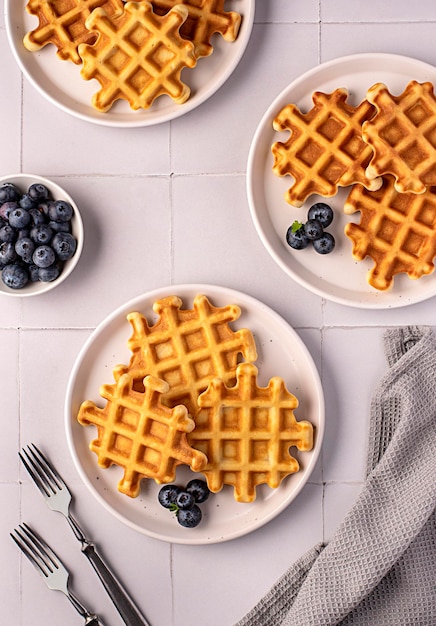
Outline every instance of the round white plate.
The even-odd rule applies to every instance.
[[[351,216],[343,214],[343,205],[350,188],[340,189],[335,197],[327,199],[312,194],[301,208],[292,207],[284,199],[285,192],[292,185],[292,176],[278,177],[272,172],[273,162],[271,147],[275,141],[286,141],[290,133],[273,131],[272,121],[285,105],[292,103],[297,104],[304,113],[313,107],[312,95],[315,90],[329,93],[341,86],[349,91],[348,102],[356,106],[365,98],[367,89],[377,82],[384,82],[392,93],[400,95],[410,80],[436,82],[436,68],[421,61],[397,55],[370,53],[344,57],[319,65],[290,84],[274,101],[263,116],[253,139],[248,158],[247,185],[248,198],[253,221],[263,244],[280,267],[296,281],[311,291],[327,299],[350,306],[366,308],[389,308],[405,306],[430,298],[436,294],[436,273],[414,281],[404,274],[395,276],[393,288],[386,292],[378,292],[367,283],[367,273],[373,263],[369,258],[359,263],[352,259],[352,241],[343,233],[346,222],[359,221],[359,212]],[[292,250],[286,242],[286,231],[294,220],[306,221],[308,208],[317,201],[326,201],[335,211],[334,223],[327,229],[335,235],[336,246],[332,254],[321,256],[310,248],[300,251]]]
[[[214,51],[211,56],[199,59],[195,68],[184,68],[180,78],[191,87],[191,97],[182,106],[165,96],[158,98],[149,109],[135,111],[131,109],[126,101],[117,101],[108,112],[102,113],[93,108],[91,101],[93,94],[101,88],[96,80],[86,81],[80,77],[80,67],[70,62],[59,60],[54,45],[48,45],[37,52],[30,52],[23,47],[23,36],[38,25],[38,19],[24,10],[28,0],[5,0],[5,19],[9,42],[13,53],[20,68],[31,84],[52,103],[67,113],[87,121],[98,124],[117,127],[139,127],[153,125],[179,117],[192,110],[214,94],[233,72],[240,60],[248,43],[254,19],[255,0],[232,0],[231,9],[242,15],[241,27],[236,42],[227,42],[219,35],[214,35],[212,40]]]
[[[68,385],[65,410],[67,440],[77,469],[85,483],[100,503],[121,521],[140,532],[164,541],[188,544],[205,544],[225,541],[247,534],[268,522],[288,506],[305,484],[317,461],[324,432],[324,398],[317,370],[308,351],[294,330],[277,314],[260,302],[242,293],[221,287],[206,285],[180,285],[167,287],[143,295],[125,304],[100,324],[83,347],[73,368]],[[112,371],[115,365],[129,362],[130,356],[127,345],[132,329],[125,316],[136,309],[152,321],[157,319],[151,307],[155,301],[165,296],[176,295],[182,298],[185,308],[192,308],[193,297],[198,294],[205,294],[215,306],[239,305],[242,311],[241,317],[230,326],[234,329],[248,328],[254,333],[258,354],[259,384],[264,386],[273,375],[283,377],[288,389],[299,399],[300,404],[295,413],[297,420],[308,419],[315,427],[315,439],[313,451],[302,453],[292,449],[301,464],[300,472],[286,477],[278,489],[272,489],[265,485],[258,487],[256,500],[249,504],[236,503],[233,496],[233,488],[226,485],[220,493],[211,495],[206,503],[202,504],[203,519],[195,529],[187,529],[180,526],[172,513],[160,506],[157,497],[160,486],[151,480],[143,480],[141,494],[133,499],[117,491],[117,484],[122,475],[121,468],[113,466],[108,469],[98,468],[96,455],[89,450],[89,443],[96,435],[95,427],[82,427],[75,419],[81,402],[91,400],[102,406],[98,391],[102,384],[113,382]],[[177,482],[182,485],[195,475],[187,467],[179,467]]]

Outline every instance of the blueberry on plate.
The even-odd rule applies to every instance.
[[[20,265],[16,264],[9,264],[3,268],[2,273],[2,279],[5,285],[13,289],[21,289],[27,284],[28,280],[28,274],[24,267]]]
[[[30,210],[30,209],[35,207],[36,205],[36,201],[27,193],[22,195],[18,202],[19,206],[22,208],[26,210]]]
[[[4,242],[0,244],[0,265],[4,267],[4,266],[9,264],[17,260],[17,254],[15,250],[15,245],[11,242]]]
[[[304,225],[297,221],[295,221],[288,229],[286,235],[286,240],[289,246],[295,250],[299,250],[303,249],[307,247],[309,243],[309,239],[306,234],[304,229]]]
[[[185,491],[193,495],[195,502],[198,504],[205,502],[208,498],[210,494],[210,491],[205,481],[200,479],[191,479],[186,486]]]
[[[198,526],[202,518],[202,513],[200,508],[198,505],[194,504],[192,508],[183,510],[181,508],[177,513],[177,517],[178,523],[182,526],[186,528],[192,528]]]
[[[48,245],[42,245],[37,247],[36,247],[33,253],[32,258],[34,264],[41,268],[47,268],[55,263],[56,258],[54,250]]]
[[[49,219],[55,221],[66,222],[70,221],[73,215],[73,208],[69,202],[62,200],[58,200],[50,203],[48,213]]]
[[[28,189],[28,195],[33,199],[39,201],[43,201],[48,199],[50,195],[48,188],[44,184],[38,183],[33,183]]]
[[[37,244],[47,244],[51,240],[53,236],[53,232],[51,228],[46,224],[39,224],[35,225],[31,228],[30,235],[31,239]]]
[[[42,282],[51,282],[57,279],[60,274],[60,269],[59,264],[55,263],[47,267],[38,267],[38,280]]]
[[[17,229],[21,229],[26,227],[31,221],[31,217],[28,211],[20,207],[18,207],[10,212],[8,217],[10,226]]]
[[[178,495],[183,491],[179,486],[175,485],[164,485],[160,490],[158,494],[158,500],[161,505],[165,508],[169,509],[175,506],[176,499]]]
[[[20,199],[21,193],[15,185],[11,183],[3,183],[0,187],[0,203],[11,201],[17,201]]]
[[[330,206],[323,202],[319,202],[311,206],[308,212],[308,220],[314,219],[318,220],[324,228],[328,227],[332,223],[334,215],[332,210]]]
[[[321,237],[313,241],[313,246],[316,252],[320,254],[328,254],[332,252],[335,246],[335,240],[332,234],[325,231]]]
[[[17,235],[17,231],[11,226],[8,224],[6,224],[0,228],[0,242],[5,242],[9,243],[14,241],[16,239]]]
[[[66,232],[57,232],[54,236],[51,245],[60,260],[64,261],[72,257],[76,251],[77,245],[77,241],[70,233]]]
[[[185,510],[190,509],[194,506],[195,502],[194,496],[186,491],[181,491],[176,498],[176,503],[175,503],[179,510]]]
[[[306,237],[310,240],[313,241],[319,238],[323,233],[323,227],[321,222],[316,219],[309,219],[304,225],[304,229]]]
[[[32,261],[32,257],[35,247],[35,243],[28,237],[23,237],[18,239],[15,243],[15,251],[25,262],[30,264]]]
[[[10,212],[15,209],[18,208],[18,203],[14,201],[10,201],[3,203],[0,208],[0,216],[4,219],[8,219],[9,217]]]

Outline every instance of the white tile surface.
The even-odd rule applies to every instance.
[[[3,15],[0,20],[0,174],[22,171],[50,176],[75,198],[82,212],[86,234],[84,253],[72,277],[49,295],[31,299],[0,298],[0,377],[2,436],[0,447],[0,552],[0,603],[3,621],[11,626],[44,626],[49,623],[73,626],[82,622],[62,594],[50,592],[10,540],[9,530],[26,520],[51,542],[73,573],[72,586],[90,607],[100,612],[106,626],[122,623],[62,516],[50,511],[18,462],[18,449],[32,440],[40,445],[68,479],[75,497],[75,512],[154,626],[230,626],[250,609],[295,560],[318,541],[329,540],[358,495],[364,480],[370,397],[386,367],[381,340],[386,327],[415,323],[436,327],[435,299],[402,309],[373,311],[358,310],[325,301],[293,282],[275,264],[258,237],[249,212],[245,186],[247,155],[255,129],[268,105],[294,79],[317,64],[342,55],[378,51],[408,55],[435,64],[434,37],[436,5],[432,0],[391,0],[376,5],[337,0],[258,0],[252,37],[237,70],[212,98],[190,113],[174,121],[143,129],[109,129],[77,120],[49,104],[21,75],[7,44]],[[184,546],[158,541],[129,529],[102,508],[83,484],[69,454],[64,427],[63,405],[68,377],[77,354],[94,328],[114,309],[139,294],[160,287],[199,282],[222,285],[248,293],[276,310],[297,332],[307,346],[321,375],[326,401],[326,431],[322,453],[311,478],[297,498],[282,514],[254,533],[226,543],[209,546]]]

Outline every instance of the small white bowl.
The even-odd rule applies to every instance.
[[[77,247],[73,257],[64,262],[62,270],[58,278],[50,282],[28,282],[22,289],[14,289],[10,288],[0,279],[0,293],[8,296],[23,297],[40,295],[53,289],[62,283],[71,273],[78,263],[83,248],[84,236],[83,222],[78,208],[76,204],[69,194],[61,187],[48,179],[37,175],[27,174],[13,174],[0,177],[0,186],[7,182],[14,184],[24,194],[32,184],[37,183],[45,185],[49,190],[54,200],[64,200],[70,203],[74,209],[74,213],[71,222],[71,232],[77,242]]]

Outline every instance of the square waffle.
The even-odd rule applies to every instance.
[[[436,100],[432,84],[428,82],[422,84],[411,80],[401,95],[393,96],[382,82],[374,85],[367,91],[367,99],[376,107],[376,114],[362,125],[363,140],[373,149],[373,156],[366,171],[369,178],[389,174],[394,176],[396,189],[400,192],[424,193],[427,187],[436,185]]]
[[[141,479],[152,478],[157,484],[172,482],[175,478],[176,467],[182,464],[189,465],[193,471],[198,472],[206,465],[207,460],[203,453],[193,449],[187,442],[187,434],[195,425],[184,406],[178,406],[171,409],[162,404],[161,397],[168,387],[167,383],[151,376],[146,377],[143,382],[143,391],[139,392],[134,389],[132,376],[114,369],[115,384],[101,386],[100,396],[107,401],[102,409],[90,401],[83,402],[79,409],[78,420],[83,426],[94,425],[97,429],[98,436],[90,444],[90,448],[97,456],[99,465],[104,468],[117,465],[123,468],[124,474],[118,485],[118,491],[134,498],[139,494]]]
[[[290,136],[286,142],[276,142],[271,146],[274,159],[273,172],[279,176],[292,175],[294,182],[287,192],[285,198],[289,204],[300,207],[311,194],[318,194],[325,197],[332,197],[338,192],[338,188],[356,183],[360,183],[372,190],[379,188],[382,182],[380,178],[375,179],[367,177],[366,170],[372,156],[372,148],[362,140],[362,124],[373,116],[375,112],[374,106],[365,100],[355,107],[347,103],[348,93],[346,89],[337,89],[330,94],[315,92],[312,97],[314,106],[305,114],[294,104],[289,104],[282,109],[273,121],[273,128],[277,131],[290,130]]]
[[[436,255],[436,188],[430,188],[422,194],[397,192],[393,176],[386,176],[381,189],[371,192],[358,184],[352,189],[344,205],[344,211],[348,214],[360,211],[360,224],[350,223],[345,226],[345,234],[353,241],[353,257],[359,261],[367,257],[374,259],[374,265],[368,275],[368,283],[376,289],[384,291],[392,286],[395,274],[406,273],[411,279],[417,279],[434,271],[434,259]]]
[[[295,446],[302,451],[310,451],[313,446],[313,427],[308,421],[296,421],[294,411],[298,405],[298,399],[287,390],[283,380],[278,377],[271,378],[266,388],[257,385],[257,367],[250,363],[242,363],[237,367],[235,385],[230,387],[219,379],[212,380],[207,389],[198,399],[200,409],[195,417],[196,427],[188,436],[188,440],[193,447],[203,452],[208,457],[208,463],[202,471],[212,492],[219,492],[225,484],[234,486],[234,496],[237,502],[251,502],[256,499],[256,486],[265,483],[276,489],[285,477],[299,470],[299,463],[290,453],[290,447]]]

